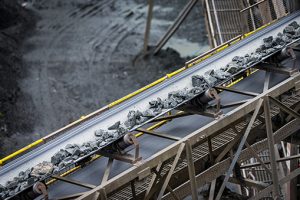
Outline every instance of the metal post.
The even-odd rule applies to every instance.
[[[212,0],[212,4],[215,18],[217,28],[219,36],[220,42],[222,44],[224,42],[223,39],[221,32],[221,28],[220,26],[218,17],[215,4],[215,0]]]
[[[210,8],[208,0],[205,0],[207,14],[208,18],[208,22],[210,27],[211,33],[212,35],[213,47],[216,47],[217,45],[215,34],[213,25],[210,12]]]
[[[112,165],[114,159],[113,158],[109,158],[106,169],[105,170],[104,174],[102,178],[101,184],[99,185],[104,185],[107,181],[109,177],[110,172]]]
[[[182,23],[184,20],[188,15],[194,6],[198,1],[199,0],[190,0],[188,3],[181,12],[175,20],[175,21],[167,31],[167,32],[159,41],[156,45],[156,47],[154,51],[154,54],[157,54],[160,50],[166,43],[179,27]]]
[[[192,155],[192,148],[188,139],[185,143],[186,149],[186,154],[188,165],[189,177],[191,185],[192,199],[193,200],[198,200],[197,191],[197,186],[195,176],[195,169],[193,160]]]
[[[148,0],[148,11],[147,20],[145,32],[144,39],[144,54],[146,54],[148,50],[149,35],[150,35],[151,24],[153,12],[153,0]]]
[[[297,179],[292,179],[288,182],[287,193],[287,199],[290,200],[296,200],[297,198]],[[297,160],[290,160],[289,165],[289,170],[287,171],[291,172],[296,169],[298,168]],[[287,145],[289,146],[289,150],[290,156],[297,154],[297,145],[295,145],[291,143],[291,144]],[[293,140],[293,136],[291,139]]]
[[[274,143],[275,145],[273,134],[271,117],[270,110],[269,98],[270,97],[266,96],[264,98],[264,108],[265,120],[268,142],[269,150],[270,154],[271,168],[272,172],[273,188],[273,195],[274,199],[278,198],[280,194],[279,193],[279,187],[278,178],[276,161],[275,148]]]

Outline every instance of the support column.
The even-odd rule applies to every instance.
[[[273,186],[273,198],[276,199],[280,197],[279,190],[279,186],[277,170],[276,158],[275,151],[275,144],[273,134],[271,116],[270,109],[269,98],[270,97],[266,96],[264,98],[264,108],[265,120],[268,142],[269,151],[270,155],[271,166]]]
[[[185,143],[186,149],[186,154],[188,165],[189,177],[191,185],[192,199],[193,200],[198,200],[197,191],[197,186],[195,176],[195,169],[193,160],[192,155],[192,148],[188,139]]]
[[[147,20],[145,32],[144,39],[144,54],[146,54],[148,50],[149,37],[151,28],[151,24],[153,13],[153,0],[148,0],[148,11]]]

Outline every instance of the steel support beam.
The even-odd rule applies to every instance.
[[[93,189],[97,186],[90,184],[81,182],[73,179],[62,177],[63,176],[52,175],[51,177],[58,180],[69,183],[75,185],[86,188],[91,189]]]
[[[255,110],[247,127],[243,136],[236,152],[229,168],[227,172],[223,182],[216,197],[216,200],[219,200],[221,197],[227,183],[230,175],[239,157],[243,147],[244,147],[246,140],[249,134],[253,124],[257,116],[262,104],[263,100],[261,99],[259,99],[258,104],[257,102]]]
[[[195,176],[195,169],[192,154],[192,147],[189,140],[188,139],[185,143],[186,150],[186,154],[188,166],[189,178],[191,182],[192,200],[198,200],[197,190],[197,186]]]
[[[230,166],[231,162],[231,158],[226,158],[207,169],[196,175],[196,178],[197,186],[200,187],[206,184],[211,182],[217,178],[225,173]],[[276,143],[278,143],[300,129],[300,120],[295,119],[290,122],[276,131],[274,134],[274,138]],[[188,181],[183,184],[175,189],[174,192],[179,195],[180,194],[179,198],[183,198],[185,197],[189,194],[188,192],[188,188],[190,188],[190,182]],[[268,143],[267,138],[263,140],[258,142],[252,145],[252,148],[256,150],[256,152],[259,152],[268,148]],[[249,149],[244,149],[241,153],[239,160],[241,162],[245,161],[251,158],[252,154]],[[167,198],[163,198],[166,199],[170,199],[169,197]]]
[[[260,94],[258,93],[248,91],[244,91],[232,88],[225,87],[221,86],[216,86],[215,88],[219,90],[224,90],[230,92],[244,95],[254,97],[258,95]]]
[[[278,106],[278,107],[294,117],[300,119],[300,114],[296,112],[290,108],[284,105],[279,101],[276,99],[272,97],[269,97],[272,102]]]
[[[102,178],[101,184],[99,185],[104,185],[107,181],[109,177],[110,172],[112,167],[113,161],[114,159],[113,158],[109,158],[106,169],[105,170],[104,174]]]
[[[192,113],[183,112],[179,112],[173,115],[170,115],[157,118],[151,121],[152,122],[157,122],[165,120],[170,120],[183,117],[193,115]]]
[[[176,167],[182,152],[184,150],[185,144],[183,143],[182,142],[177,152],[177,154],[169,171],[167,176],[161,189],[158,195],[157,199],[160,200],[161,200],[163,196],[169,182]]]
[[[157,132],[141,128],[138,128],[137,131],[145,133],[151,135],[167,139],[177,141],[178,141],[182,138],[174,136],[167,134],[159,132]]]
[[[264,168],[268,174],[272,176],[272,172],[270,170],[261,159],[252,147],[246,142],[245,144],[248,149],[249,149],[253,156],[254,157],[255,157]]]
[[[157,166],[159,162],[165,161],[175,156],[181,144],[188,139],[191,141],[191,145],[204,143],[209,136],[213,136],[221,133],[229,128],[229,125],[236,123],[238,121],[242,121],[245,116],[255,110],[255,106],[260,100],[263,96],[268,95],[274,97],[278,96],[294,87],[296,82],[300,80],[300,74],[298,72],[292,76],[281,82],[267,91],[250,100],[246,103],[231,111],[224,116],[221,117],[204,126],[178,141],[170,145],[164,149],[150,157],[141,164],[133,167],[116,176],[112,178],[103,186],[98,186],[94,189],[88,192],[78,199],[83,199],[90,196],[94,193],[98,191],[103,187],[105,187],[107,193],[110,193],[123,186],[127,184],[131,180],[138,176],[139,172],[143,170],[148,167],[151,169]],[[218,165],[220,171],[215,171],[212,179],[205,176],[197,178],[197,186],[199,187],[207,180],[211,181],[221,175],[219,173],[226,169],[228,163],[230,166],[230,162],[226,159],[219,163],[223,165]],[[299,124],[298,120],[294,120],[289,123],[289,127],[283,127],[284,131],[280,135],[276,135],[275,139],[280,141],[284,139],[291,134],[291,127],[296,128],[291,125],[296,123],[297,127]],[[186,187],[190,188],[189,181],[182,187]],[[267,144],[259,142],[259,145],[265,145]],[[246,155],[242,154],[245,158]],[[211,173],[209,176],[211,177]]]
[[[166,33],[159,41],[156,45],[156,47],[154,51],[154,54],[157,54],[166,43],[171,37],[179,27],[195,5],[198,1],[199,0],[190,0],[186,6],[183,9],[175,20],[175,21],[167,31]]]
[[[300,175],[300,168],[298,168],[283,178],[279,181],[277,187],[281,186],[287,182]],[[267,196],[271,191],[272,193],[273,188],[273,184],[269,186],[255,195],[254,197],[250,198],[250,200],[258,200],[262,198]]]
[[[153,0],[148,0],[148,8],[147,21],[145,30],[144,41],[144,54],[146,54],[148,50],[149,37],[151,28],[151,24],[153,12]]]
[[[298,154],[296,155],[290,156],[277,159],[276,162],[283,162],[291,160],[298,159],[300,158],[300,154]],[[256,167],[261,165],[262,164],[258,162],[256,163],[241,165],[240,167],[241,169],[248,168]],[[267,162],[262,162],[265,164],[270,164],[270,161],[265,161]]]
[[[280,194],[280,189],[278,183],[278,178],[276,161],[276,157],[275,150],[276,152],[275,145],[275,141],[274,141],[272,125],[270,109],[269,98],[270,97],[266,96],[264,98],[264,111],[266,128],[268,141],[269,150],[270,154],[271,168],[272,173],[273,191],[273,195],[274,199],[275,199],[279,198]]]

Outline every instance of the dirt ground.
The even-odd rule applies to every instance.
[[[0,118],[2,122],[0,132],[0,156],[7,154],[79,118],[149,83],[182,66],[188,58],[199,54],[209,49],[202,8],[200,1],[180,28],[158,56],[143,58],[141,52],[143,45],[143,36],[146,22],[147,6],[144,0],[50,0],[36,0],[27,4],[26,8],[33,16],[26,25],[27,29],[21,31],[27,37],[21,42],[17,43],[11,53],[18,52],[16,57],[19,61],[18,73],[8,74],[0,74],[3,81],[6,75],[13,85],[9,85],[16,94],[14,99],[9,106],[5,106],[6,112],[1,112]],[[166,31],[188,0],[173,0],[171,1],[155,1],[150,41],[150,45],[154,45]]]

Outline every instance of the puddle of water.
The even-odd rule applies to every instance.
[[[180,53],[181,57],[194,56],[200,55],[202,53],[209,50],[210,48],[209,44],[201,45],[199,43],[195,43],[191,42],[186,39],[182,39],[173,37],[168,42],[163,48],[164,49],[168,48],[169,47],[174,49],[178,52]]]

